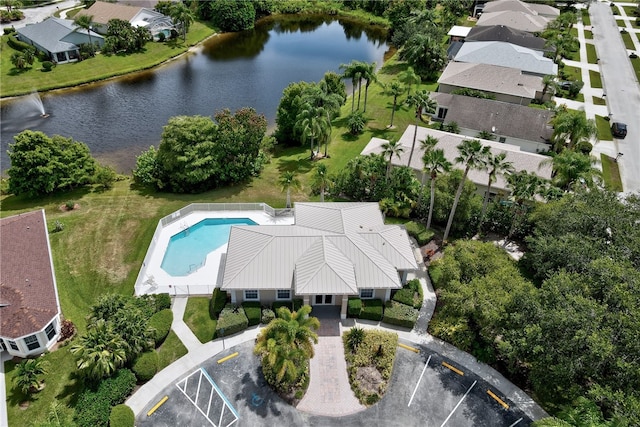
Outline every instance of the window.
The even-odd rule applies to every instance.
[[[259,300],[259,291],[257,290],[245,290],[244,293],[244,299],[245,301],[252,300]]]
[[[505,143],[506,141],[506,137],[499,137],[499,142],[501,143]]]
[[[448,108],[438,107],[437,118],[443,120],[444,120],[448,111]]]
[[[50,340],[55,336],[56,332],[55,330],[54,321],[52,321],[45,329],[45,334],[46,334],[48,339]]]
[[[365,299],[370,299],[374,297],[374,290],[372,289],[360,289],[360,298]]]
[[[278,289],[276,295],[276,299],[279,300],[290,300],[291,298],[291,290],[289,289]]]
[[[35,334],[30,336],[24,338],[25,345],[26,343],[28,350],[32,350],[36,349],[40,347],[40,344]]]
[[[10,345],[11,349],[18,351],[19,351],[19,349],[16,343],[14,342],[16,341],[8,341],[9,345]]]

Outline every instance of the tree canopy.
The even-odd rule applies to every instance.
[[[223,31],[228,32],[236,32],[251,29],[254,27],[256,12],[252,1],[248,0],[217,0],[211,4],[213,21],[215,25]]]

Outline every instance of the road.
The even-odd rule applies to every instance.
[[[26,25],[40,22],[53,15],[56,11],[68,9],[80,4],[80,0],[65,0],[47,6],[32,8],[21,8],[25,15],[25,19],[7,24],[1,24],[0,28],[10,27],[19,28],[26,26]]]
[[[602,77],[612,122],[622,122],[628,124],[628,134],[624,140],[614,140],[618,152],[624,154],[618,159],[624,191],[627,193],[640,191],[640,88],[626,49],[619,33],[619,29],[607,2],[592,2],[590,7],[591,23],[594,29],[594,39],[601,69]]]

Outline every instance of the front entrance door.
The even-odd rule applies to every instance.
[[[315,295],[315,304],[313,305],[332,305],[333,303],[333,295]]]

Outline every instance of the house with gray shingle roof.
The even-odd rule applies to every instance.
[[[49,349],[57,342],[60,332],[60,308],[44,210],[39,210],[0,219],[0,234],[2,241],[0,247],[0,351],[7,351],[11,356],[25,357],[38,355]]]
[[[519,11],[515,11],[505,10],[506,11],[487,12],[483,12],[476,24],[478,27],[487,26],[502,25],[511,27],[523,31],[531,33],[538,33],[543,31],[547,26],[550,21],[549,19],[539,15],[534,15]]]
[[[551,157],[523,151],[518,146],[485,140],[480,140],[483,145],[488,146],[493,155],[506,152],[506,161],[512,162],[516,171],[524,170],[535,174],[544,179],[551,179],[552,166],[546,162]],[[422,141],[428,136],[432,136],[438,139],[435,149],[443,149],[445,157],[456,167],[461,169],[465,167],[455,161],[459,154],[457,146],[470,137],[463,135],[450,133],[428,128],[417,127],[417,140]],[[412,147],[415,126],[410,124],[398,141],[404,150],[399,158],[395,155],[392,159],[392,166],[407,166]],[[469,170],[467,178],[476,185],[479,194],[484,195],[487,189],[487,183],[489,178],[487,170]],[[422,180],[423,168],[422,158],[424,154],[424,150],[420,148],[420,144],[416,144],[410,166],[415,172],[418,178]],[[389,141],[379,138],[372,138],[360,155],[379,154],[383,152],[382,145]],[[493,194],[501,193],[506,195],[510,193],[506,179],[499,175],[491,188]]]
[[[16,30],[18,39],[33,46],[38,50],[47,54],[51,61],[59,64],[70,62],[75,62],[79,60],[79,46],[82,44],[88,44],[92,43],[100,47],[104,45],[104,38],[93,31],[83,29],[74,25],[74,21],[51,17],[40,23],[28,25]]]
[[[485,41],[483,42],[463,43],[453,58],[455,62],[462,62],[480,64],[488,64],[518,69],[527,74],[542,76],[549,75],[557,76],[558,66],[549,58],[544,57],[542,52],[530,49],[513,44],[503,42],[491,41]]]
[[[456,122],[460,129],[460,134],[475,138],[482,131],[490,132],[498,142],[519,146],[523,151],[539,153],[548,151],[550,147],[550,141],[553,131],[550,121],[554,115],[553,111],[523,106],[492,100],[442,93],[431,93],[431,97],[437,104],[436,112],[432,115],[434,119],[445,123]]]
[[[549,19],[554,19],[558,17],[560,13],[559,9],[545,4],[530,2],[525,2],[518,0],[494,0],[488,2],[484,5],[483,12],[487,13],[505,11],[513,11],[526,13],[532,15],[539,15]]]
[[[290,300],[295,297],[302,298],[304,304],[341,306],[341,318],[346,318],[348,296],[358,296],[364,299],[390,299],[392,290],[401,288],[409,272],[418,268],[413,249],[405,229],[397,225],[385,225],[377,203],[295,203],[295,223],[291,225],[269,225],[235,226],[231,228],[225,260],[221,289],[230,293],[232,304],[247,301],[260,301],[265,304],[280,300]]]
[[[494,25],[490,26],[476,26],[472,28],[464,39],[465,42],[496,41],[505,42],[539,51],[546,51],[551,50],[545,47],[546,40],[540,37],[536,37],[530,33],[503,25]]]
[[[528,105],[534,100],[543,100],[542,91],[544,87],[541,77],[522,73],[519,69],[487,64],[478,64],[458,62],[450,62],[445,69],[438,80],[439,85],[438,92],[449,93],[457,89],[468,88],[481,91],[495,96],[496,100],[522,105]]]

